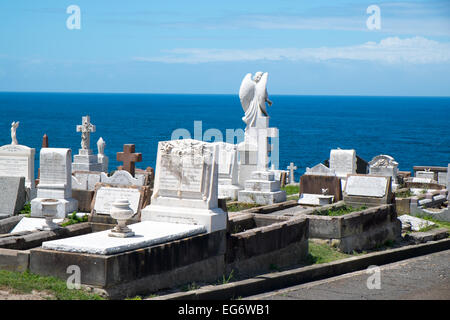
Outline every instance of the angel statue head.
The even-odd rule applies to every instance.
[[[259,81],[263,75],[264,73],[260,71],[258,73],[257,71],[254,75],[253,79],[255,82],[259,82]]]
[[[269,99],[266,87],[267,86],[268,74],[267,72],[256,72],[252,79],[252,74],[248,73],[244,78],[241,84],[239,92],[239,96],[242,107],[246,115],[242,119],[246,124],[246,130],[250,127],[256,127],[257,119],[268,116],[265,103],[272,105],[272,103]]]

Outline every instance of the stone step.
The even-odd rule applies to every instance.
[[[280,182],[278,181],[273,181],[253,180],[247,180],[245,183],[245,190],[252,191],[273,192],[280,191]]]
[[[253,180],[259,180],[270,181],[274,181],[275,179],[274,172],[266,171],[254,171],[253,173],[252,171],[251,178]]]

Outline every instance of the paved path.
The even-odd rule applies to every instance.
[[[374,273],[368,274],[365,270],[323,280],[266,293],[246,298],[247,299],[288,300],[333,300],[337,299],[352,300],[384,300],[423,299],[450,300],[450,250],[447,250],[386,265],[380,267],[381,289],[367,289],[367,281]]]

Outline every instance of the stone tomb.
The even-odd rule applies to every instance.
[[[115,222],[109,217],[111,205],[116,199],[126,199],[130,202],[130,206],[135,215],[129,220],[135,221],[139,221],[141,209],[148,205],[150,197],[150,189],[146,187],[107,184],[103,183],[98,183],[95,188],[95,192],[92,203],[91,222],[101,222],[113,223]],[[101,220],[97,217],[100,215],[106,216]]]
[[[4,176],[25,177],[25,186],[27,190],[28,201],[32,199],[36,196],[34,172],[35,149],[26,146],[9,144],[11,145],[5,145],[0,147],[0,176]]]
[[[96,130],[95,125],[91,124],[89,116],[82,116],[82,124],[76,126],[77,132],[81,132],[81,148],[78,155],[74,155],[74,161],[72,165],[72,169],[75,173],[75,171],[103,171],[103,164],[98,162],[98,157],[93,152],[90,148],[90,134]]]
[[[26,199],[25,184],[25,177],[10,177],[0,176],[0,219],[2,219],[14,215],[18,214],[23,207],[25,203]]]
[[[151,199],[151,204],[142,210],[141,221],[156,221],[189,224],[204,225],[208,233],[225,229],[227,224],[227,215],[218,205],[218,145],[190,139],[159,142],[155,174],[154,190]]]
[[[64,148],[43,148],[40,152],[40,181],[37,190],[37,197],[31,201],[31,217],[42,217],[42,200],[49,199],[56,199],[60,200],[57,209],[57,214],[55,218],[64,218],[67,214],[77,210],[78,208],[78,201],[72,198],[72,185],[71,162],[71,150]]]
[[[115,254],[136,249],[153,246],[159,244],[168,242],[203,233],[207,230],[203,225],[181,224],[177,224],[164,222],[148,221],[138,223],[127,226],[135,233],[135,236],[125,238],[109,237],[110,230],[103,231],[75,237],[44,242],[42,244],[42,249],[104,255]]]
[[[384,204],[391,204],[394,198],[391,187],[391,177],[368,175],[361,175],[348,175],[347,182],[343,194],[345,203],[354,206],[360,206],[364,205],[369,206],[376,206]]]
[[[219,146],[219,164],[218,169],[219,173],[218,184],[218,198],[222,199],[226,199],[237,200],[238,196],[238,192],[241,188],[238,183],[238,160],[237,162],[238,155],[237,150],[237,146],[233,144],[222,142],[214,143]]]

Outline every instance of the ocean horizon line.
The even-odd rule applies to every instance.
[[[0,94],[69,94],[87,94],[110,95],[165,95],[196,96],[238,96],[238,93],[171,93],[149,92],[94,92],[72,91],[0,91]],[[363,95],[329,94],[286,94],[270,93],[271,96],[301,97],[357,97],[380,98],[450,98],[450,96],[438,95]]]

